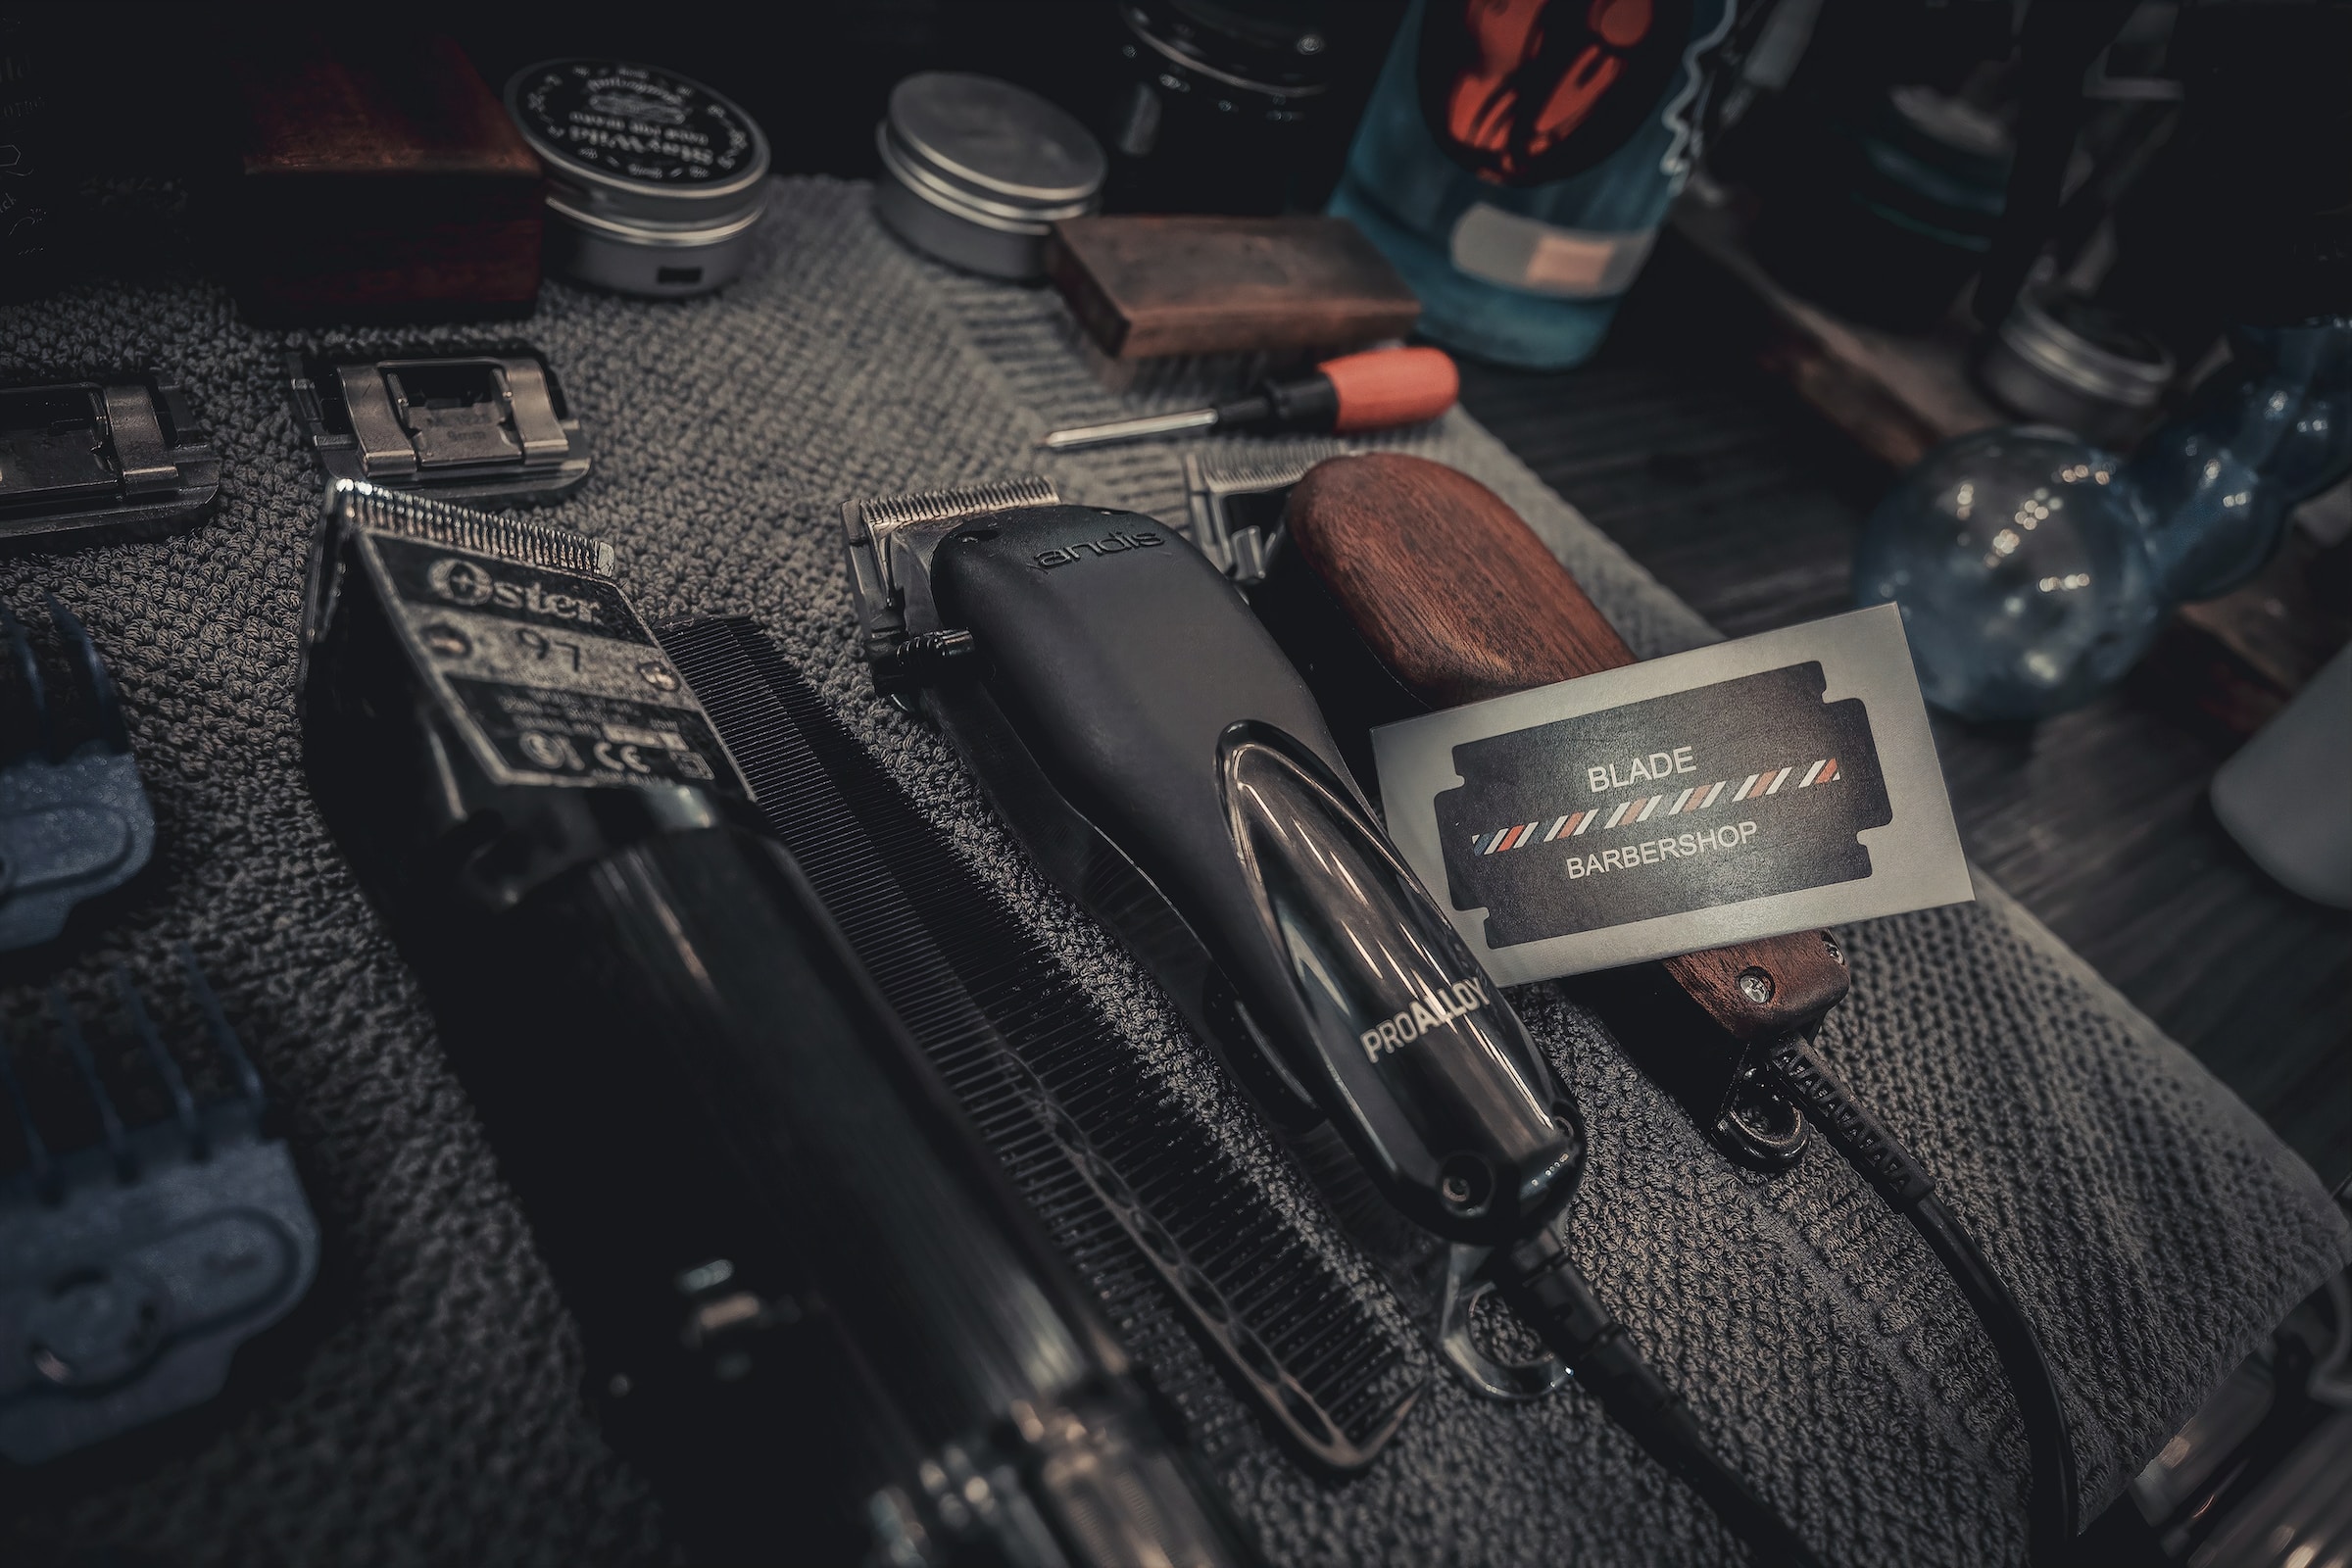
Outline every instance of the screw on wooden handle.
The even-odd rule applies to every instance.
[[[1325,362],[1316,368],[1331,381],[1338,400],[1334,430],[1341,432],[1388,428],[1434,419],[1452,407],[1459,397],[1458,368],[1444,351],[1425,346],[1364,352]]]
[[[1440,464],[1398,453],[1330,459],[1309,471],[1289,498],[1285,515],[1292,543],[1345,608],[1366,644],[1401,684],[1434,707],[1451,707],[1633,663],[1635,655],[1574,578],[1508,505],[1479,481]],[[1823,933],[1802,933],[1667,959],[1677,983],[1725,1030],[1743,1043],[1807,1030],[1845,995],[1848,980],[1841,958]]]

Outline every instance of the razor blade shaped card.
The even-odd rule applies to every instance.
[[[1897,611],[1886,605],[1407,720],[1375,730],[1373,741],[1392,835],[1497,981],[1518,985],[1733,943],[1969,900],[1972,890]]]

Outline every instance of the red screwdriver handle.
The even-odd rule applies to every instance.
[[[1435,347],[1408,347],[1364,352],[1324,362],[1317,370],[1331,381],[1338,401],[1334,431],[1345,432],[1389,428],[1437,418],[1456,403],[1459,391],[1459,371],[1449,356]]]

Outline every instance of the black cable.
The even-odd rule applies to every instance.
[[[1691,1488],[1747,1546],[1760,1568],[1819,1568],[1820,1559],[1765,1500],[1715,1452],[1685,1400],[1642,1358],[1624,1327],[1603,1307],[1547,1226],[1491,1256],[1487,1269],[1504,1301],[1572,1368],[1580,1384],[1598,1396],[1605,1412],[1657,1461]]]
[[[2032,1477],[2028,1504],[2031,1557],[2039,1564],[2057,1564],[2071,1556],[2078,1530],[2080,1482],[2072,1438],[2061,1396],[2041,1346],[2013,1295],[1995,1274],[1971,1236],[1935,1194],[1933,1181],[1904,1148],[1857,1102],[1853,1093],[1807,1041],[1794,1035],[1775,1043],[1766,1054],[1766,1067],[1775,1085],[1811,1117],[1827,1138],[1898,1212],[1909,1218],[1951,1275],[1986,1332],[2021,1411],[2029,1446]]]

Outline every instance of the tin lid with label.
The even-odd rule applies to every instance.
[[[756,212],[771,155],[759,125],[739,107],[700,82],[655,67],[598,59],[561,59],[535,64],[517,73],[507,85],[505,102],[527,141],[545,163],[558,199],[614,221],[704,227]]]
[[[970,74],[932,72],[908,76],[893,89],[879,141],[891,172],[933,204],[988,226],[1042,234],[1050,221],[1091,212],[1107,172],[1107,160],[1096,138],[1077,120],[1046,100],[1008,82]]]

